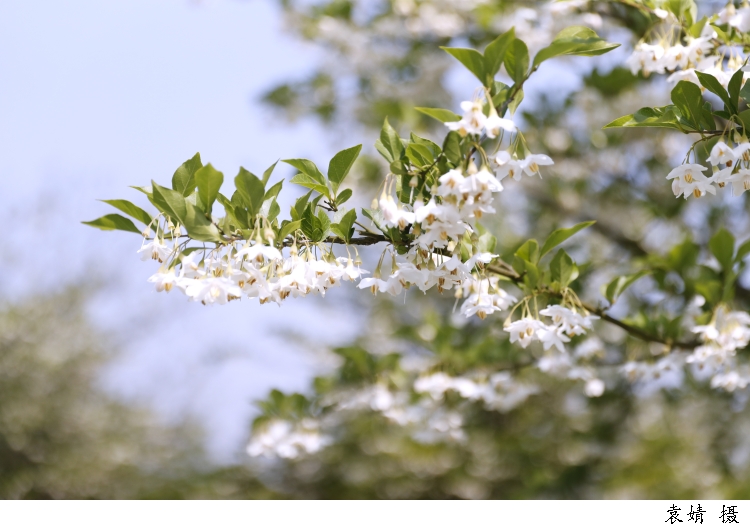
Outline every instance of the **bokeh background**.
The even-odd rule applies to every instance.
[[[546,233],[559,224],[597,218],[596,230],[570,252],[581,263],[591,263],[589,300],[612,274],[648,264],[664,268],[664,275],[637,283],[632,298],[612,310],[622,315],[659,305],[684,312],[696,289],[672,286],[669,271],[685,265],[667,252],[688,240],[703,243],[715,227],[730,222],[736,235],[748,228],[745,202],[718,199],[697,205],[675,201],[661,176],[686,147],[676,136],[601,133],[601,125],[640,106],[664,104],[664,81],[636,78],[620,66],[648,24],[639,10],[608,2],[575,2],[571,11],[556,13],[543,3],[474,0],[422,2],[403,1],[119,0],[49,1],[0,3],[0,217],[3,223],[0,263],[0,496],[4,498],[79,498],[454,497],[465,498],[742,496],[748,490],[749,428],[743,401],[700,388],[633,391],[619,387],[591,403],[568,383],[558,382],[520,407],[504,411],[464,410],[465,440],[429,440],[389,424],[375,409],[340,418],[340,440],[321,454],[289,461],[248,456],[245,449],[255,417],[297,417],[321,396],[368,385],[436,360],[462,372],[510,353],[498,322],[466,323],[452,313],[453,299],[413,294],[408,301],[372,299],[350,286],[319,299],[290,300],[281,308],[246,301],[212,308],[190,303],[176,293],[158,295],[147,281],[155,265],[137,260],[137,236],[101,232],[79,224],[109,211],[98,199],[126,198],[143,202],[131,185],[168,181],[177,166],[196,152],[230,176],[241,165],[257,173],[281,157],[309,158],[322,163],[340,149],[361,142],[367,146],[355,172],[357,204],[367,205],[384,173],[371,147],[383,118],[436,138],[442,131],[412,110],[414,106],[454,108],[477,88],[469,75],[456,67],[437,45],[481,45],[511,26],[536,50],[568,23],[588,24],[624,47],[605,57],[565,60],[540,70],[527,86],[526,113],[518,116],[537,152],[549,152],[558,163],[541,182],[524,183],[515,196],[501,197],[504,214],[494,227],[502,248],[512,248],[528,234]],[[628,353],[649,347],[604,328],[602,347]],[[299,191],[288,184],[281,197],[283,212]],[[275,178],[293,175],[280,164]]]

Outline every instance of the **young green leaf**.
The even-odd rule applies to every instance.
[[[303,174],[296,174],[289,182],[293,184],[297,184],[317,192],[324,196],[329,197],[330,193],[328,186],[322,185],[311,177],[307,175]]]
[[[565,288],[578,277],[578,270],[575,263],[563,249],[560,248],[550,263],[550,272],[552,281],[559,282],[561,288]]]
[[[485,49],[484,54],[484,68],[487,79],[484,81],[486,86],[490,87],[495,75],[497,74],[505,58],[506,52],[515,38],[515,30],[512,28],[495,38]]]
[[[131,220],[119,214],[109,214],[100,218],[86,222],[81,223],[87,225],[104,230],[121,230],[140,234],[141,232]]]
[[[275,184],[265,192],[264,196],[264,200],[277,197],[281,190],[283,185],[283,179]]]
[[[303,174],[308,176],[322,186],[327,187],[326,179],[317,167],[312,161],[304,159],[287,159],[282,161],[296,168]]]
[[[719,81],[713,75],[701,72],[697,70],[695,72],[702,86],[711,92],[717,95],[724,102],[726,109],[732,112],[736,111],[731,99],[727,91]]]
[[[461,162],[461,149],[460,145],[461,139],[460,135],[455,131],[450,131],[446,137],[443,146],[443,151],[447,160],[455,167]]]
[[[476,50],[465,48],[460,48],[440,47],[444,50],[458,60],[484,84],[486,83],[485,61],[483,55]]]
[[[114,207],[147,225],[150,225],[154,217],[139,207],[127,200],[103,200],[101,201]]]
[[[328,176],[334,195],[336,194],[340,185],[348,174],[353,164],[361,151],[362,144],[343,150],[336,154],[329,163]]]
[[[224,179],[223,174],[215,169],[210,163],[196,171],[195,176],[195,181],[198,188],[198,195],[206,213],[211,214],[213,203],[215,202]]]
[[[347,243],[349,244],[354,233],[354,223],[356,219],[356,211],[353,209],[347,212],[343,215],[338,223],[331,225],[332,231]]]
[[[525,261],[533,263],[536,263],[539,259],[541,257],[539,253],[539,247],[537,241],[533,239],[530,239],[523,243],[515,253],[515,257],[516,256]]]
[[[558,229],[552,232],[545,242],[541,249],[539,256],[541,258],[554,248],[580,231],[594,224],[596,221],[588,221],[577,224],[572,227]]]
[[[655,127],[668,128],[682,131],[683,127],[679,124],[678,109],[673,105],[654,108],[645,107],[640,109],[634,114],[624,116],[602,127],[605,129],[621,127]]]
[[[286,220],[282,222],[278,237],[279,241],[283,241],[286,237],[294,232],[300,228],[301,224],[301,220],[291,221],[286,221]]]
[[[161,211],[173,220],[182,224],[186,214],[187,203],[185,197],[179,192],[160,186],[152,180],[152,187],[153,189],[151,199],[152,203]]]
[[[625,290],[637,280],[644,276],[651,274],[654,271],[642,270],[637,273],[629,275],[619,276],[607,285],[605,295],[608,301],[613,304]]]
[[[265,194],[264,186],[261,180],[252,173],[241,167],[238,174],[235,178],[235,186],[243,201],[250,213],[251,217],[255,217],[260,212]]]
[[[195,189],[195,175],[196,171],[203,167],[200,157],[200,153],[196,153],[196,155],[182,164],[175,172],[172,178],[172,188],[180,193],[184,196],[190,195]]]
[[[512,42],[505,55],[505,67],[512,80],[517,84],[521,82],[526,78],[529,68],[529,58],[528,49],[525,43],[521,40],[516,38]]]
[[[198,241],[213,242],[217,242],[221,240],[220,233],[218,229],[208,218],[206,213],[191,203],[186,203],[186,213],[183,224],[187,230],[190,237]]]
[[[684,81],[679,81],[671,93],[671,97],[673,102],[685,119],[698,130],[713,130],[715,127],[715,121],[709,110],[704,109],[702,93],[700,88],[692,82]]]
[[[608,42],[598,36],[596,32],[587,27],[577,26],[571,26],[561,31],[554,39],[551,44],[538,52],[533,61],[533,66],[538,66],[544,61],[554,57],[565,55],[596,56],[604,54],[620,46],[620,44]]]
[[[435,119],[443,123],[459,121],[462,117],[449,110],[437,108],[414,107],[419,112]]]
[[[398,134],[389,123],[386,117],[380,134],[379,145],[376,142],[376,146],[381,154],[390,162],[397,161],[403,156],[404,150],[403,144]]]
[[[275,162],[268,168],[264,171],[262,179],[263,184],[266,185],[274,170],[278,162],[278,160]]]
[[[337,196],[335,202],[337,206],[341,206],[342,205],[351,198],[352,194],[352,190],[347,188],[348,189],[341,190],[341,191]]]

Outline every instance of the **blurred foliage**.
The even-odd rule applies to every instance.
[[[213,471],[202,452],[198,430],[190,425],[167,426],[146,409],[121,403],[106,393],[99,385],[100,371],[113,356],[112,346],[103,334],[94,330],[85,315],[85,297],[82,290],[72,286],[55,295],[33,298],[16,305],[5,304],[0,311],[0,499],[78,499],[267,497],[271,494],[243,470]],[[243,485],[237,492],[240,480]]]

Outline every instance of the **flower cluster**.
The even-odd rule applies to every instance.
[[[262,455],[268,457],[276,456],[288,459],[293,459],[303,454],[311,454],[319,451],[331,442],[331,438],[320,433],[318,422],[310,418],[306,418],[295,424],[289,421],[277,419],[271,420],[260,429],[254,429],[252,438],[247,447],[247,451],[250,456],[256,457]]]
[[[634,75],[640,72],[647,76],[653,73],[662,74],[669,72],[677,72],[670,77],[669,81],[689,80],[699,84],[695,71],[696,70],[713,74],[716,69],[722,71],[722,58],[710,54],[716,49],[715,39],[717,35],[710,25],[706,25],[700,37],[694,38],[689,36],[685,37],[685,44],[679,43],[670,44],[667,40],[652,44],[643,42],[638,44],[626,62]],[[728,84],[729,77],[725,80]]]
[[[560,305],[552,305],[539,312],[540,315],[548,317],[553,321],[550,325],[542,321],[528,316],[515,321],[506,323],[504,330],[510,333],[510,343],[518,342],[524,349],[533,341],[536,340],[542,343],[545,350],[556,348],[560,353],[565,352],[565,343],[570,342],[571,337],[585,334],[587,330],[592,329],[593,321],[600,318],[594,315],[584,315]]]
[[[746,366],[738,367],[736,360],[736,351],[746,347],[750,342],[750,314],[739,311],[727,311],[721,306],[716,312],[710,324],[692,327],[692,331],[698,334],[705,343],[701,346],[695,349],[691,355],[687,357],[686,362],[694,367],[694,372],[697,376],[712,377],[711,386],[715,388],[719,387],[731,392],[739,388],[745,388],[750,382],[750,372]]]
[[[519,382],[515,380],[509,372],[502,371],[487,376],[479,376],[475,378],[463,377],[453,377],[441,372],[419,377],[414,383],[414,390],[419,393],[428,393],[434,401],[441,400],[446,392],[450,390],[457,392],[460,396],[470,401],[483,401],[487,409],[491,410],[508,411],[523,403],[529,396],[538,393],[539,389],[536,385]]]
[[[164,266],[148,280],[156,285],[157,291],[168,291],[176,287],[185,293],[190,300],[208,304],[223,304],[246,296],[264,303],[273,302],[279,304],[288,297],[303,297],[309,294],[318,294],[324,296],[328,288],[340,285],[340,281],[351,281],[359,278],[365,271],[360,268],[358,261],[347,258],[337,258],[324,247],[318,249],[324,254],[322,259],[317,258],[308,246],[300,253],[294,245],[290,248],[288,257],[284,257],[277,248],[259,243],[246,243],[239,247],[232,245],[221,246],[205,253],[199,250],[187,254],[181,253],[178,247],[170,248],[161,240],[154,238],[143,243],[139,253],[144,260],[152,258],[164,263],[173,257],[171,266]]]
[[[686,199],[691,195],[697,198],[709,193],[715,195],[716,191],[715,185],[723,189],[727,184],[731,184],[733,195],[738,197],[750,188],[750,142],[743,141],[733,147],[730,146],[722,140],[716,143],[711,150],[708,160],[712,167],[712,173],[710,177],[703,173],[709,169],[699,164],[691,163],[683,164],[674,169],[667,175],[667,179],[672,180],[672,189],[676,197],[682,196]]]

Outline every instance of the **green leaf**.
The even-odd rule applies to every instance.
[[[717,79],[712,75],[695,70],[695,74],[697,75],[701,85],[711,92],[717,95],[724,102],[726,109],[733,110],[732,102],[727,91]]]
[[[291,210],[292,219],[297,220],[301,218],[309,201],[312,194],[313,190],[312,190],[305,195],[297,199],[297,200]]]
[[[315,180],[311,177],[307,175],[303,174],[298,174],[291,179],[289,183],[300,185],[307,188],[315,191],[327,197],[329,196],[329,191],[327,186],[322,185]]]
[[[651,274],[654,271],[642,270],[637,273],[618,277],[607,285],[605,295],[608,301],[613,304],[625,290],[637,280],[644,276]]]
[[[435,119],[443,123],[459,121],[462,117],[449,110],[437,108],[414,107],[419,112]]]
[[[740,246],[737,252],[735,259],[736,262],[741,262],[750,251],[750,240],[747,240]]]
[[[270,178],[278,162],[278,159],[277,161],[273,163],[270,167],[265,170],[263,174],[262,181],[264,185],[265,186]]]
[[[317,214],[317,219],[319,223],[319,227],[321,231],[321,234],[317,240],[317,241],[321,241],[327,237],[330,230],[331,221],[326,212],[320,209]]]
[[[240,166],[239,174],[235,177],[235,185],[252,218],[253,218],[260,212],[263,202],[265,194],[264,186],[261,180],[253,174]]]
[[[432,164],[434,158],[430,150],[426,146],[415,143],[410,143],[406,150],[406,155],[415,166],[426,166]]]
[[[738,114],[734,120],[735,121],[739,121],[741,126],[745,129],[746,133],[750,131],[750,109],[746,109]]]
[[[672,101],[680,111],[682,117],[686,119],[699,130],[713,130],[715,127],[715,121],[710,111],[706,111],[703,106],[703,100],[701,90],[698,86],[691,82],[685,81],[679,81],[671,93]]]
[[[152,180],[152,187],[153,189],[151,199],[152,203],[161,211],[165,214],[169,216],[172,220],[182,224],[186,214],[187,203],[185,197],[179,192],[160,186]]]
[[[218,196],[219,191],[224,179],[223,174],[215,169],[210,163],[195,172],[195,181],[198,188],[198,195],[204,208],[207,213],[211,213],[213,204]]]
[[[735,240],[733,235],[728,230],[722,228],[716,232],[709,241],[709,248],[721,265],[723,270],[726,272],[730,272],[732,270]]]
[[[121,230],[141,234],[141,230],[139,230],[131,220],[119,214],[109,214],[94,220],[81,223],[103,230]]]
[[[196,171],[203,167],[200,157],[200,153],[196,153],[196,155],[182,164],[175,172],[172,178],[172,188],[180,193],[184,196],[190,195],[195,189],[195,175]]]
[[[328,177],[335,196],[340,185],[348,174],[353,164],[359,155],[362,144],[343,150],[336,154],[330,161],[328,171]]]
[[[689,29],[688,28],[688,33],[691,37],[695,38],[699,38],[709,18],[705,16],[697,22],[691,25]]]
[[[353,193],[351,189],[343,189],[336,197],[336,198],[335,202],[337,206],[340,206],[350,199]]]
[[[545,242],[541,249],[539,257],[541,258],[554,248],[562,243],[580,231],[594,224],[596,221],[587,221],[575,225],[569,228],[561,228],[552,232]]]
[[[446,137],[443,146],[443,151],[448,161],[455,167],[460,163],[462,158],[460,145],[461,141],[460,135],[455,131],[450,131]]]
[[[620,46],[620,44],[608,42],[598,36],[596,32],[587,27],[577,26],[571,26],[558,33],[552,43],[538,52],[534,59],[533,66],[538,66],[544,61],[554,57],[565,55],[596,56],[604,54]]]
[[[742,87],[740,91],[740,97],[746,101],[746,102],[750,102],[750,83],[745,83]]]
[[[114,207],[136,219],[148,226],[150,225],[154,218],[154,217],[139,207],[127,200],[103,200],[101,201]]]
[[[303,174],[308,176],[324,187],[327,187],[326,179],[313,162],[305,159],[287,159],[282,161],[296,168]]]
[[[485,49],[484,54],[484,69],[487,80],[483,81],[488,88],[494,79],[494,76],[498,73],[505,58],[506,53],[515,38],[515,31],[512,27],[511,29],[495,38]]]
[[[744,73],[742,69],[738,69],[735,73],[730,80],[728,84],[728,89],[731,106],[733,113],[737,111],[739,107],[739,101],[740,91],[742,87],[744,78]]]
[[[386,117],[383,127],[382,127],[379,140],[380,144],[379,146],[376,142],[376,146],[383,156],[390,162],[397,161],[403,156],[404,150],[403,144],[398,134],[389,123]]]
[[[341,218],[339,222],[332,225],[331,227],[332,231],[347,243],[349,244],[354,233],[354,223],[356,219],[356,211],[353,209],[345,213]]]
[[[537,241],[533,239],[530,239],[523,243],[515,253],[515,257],[516,256],[525,261],[533,263],[537,263],[540,257],[539,248]]]
[[[265,192],[264,197],[264,201],[273,198],[277,198],[282,188],[283,184],[283,179],[275,184]]]
[[[565,288],[578,277],[578,270],[575,263],[563,249],[559,249],[550,264],[551,279],[556,282],[560,283],[561,288]]]
[[[299,229],[301,225],[301,220],[295,221],[283,221],[279,233],[279,241],[283,241],[286,237],[294,232]]]
[[[187,230],[190,237],[199,241],[216,242],[221,240],[220,233],[218,229],[208,218],[206,213],[196,206],[191,203],[186,203],[186,213],[183,224]]]
[[[460,48],[440,47],[459,61],[471,72],[479,79],[482,84],[486,83],[485,61],[483,55],[476,50],[467,48]]]
[[[521,40],[516,38],[509,47],[505,55],[505,66],[508,73],[511,78],[517,84],[521,82],[526,78],[529,68],[529,58],[528,49],[525,43]]]
[[[627,115],[617,119],[603,127],[605,129],[621,127],[656,127],[676,129],[681,131],[684,129],[680,126],[677,107],[670,105],[669,106],[653,108],[645,107],[638,110],[635,114]]]

